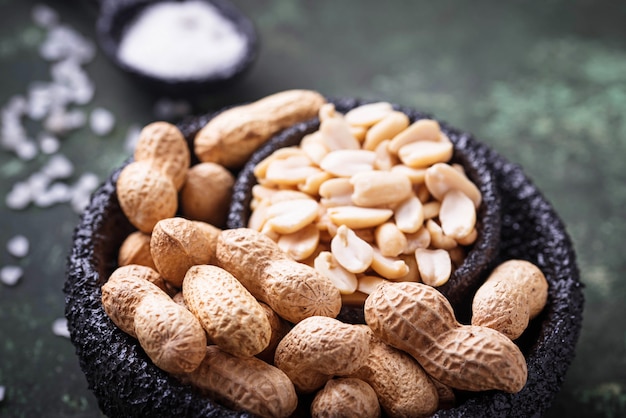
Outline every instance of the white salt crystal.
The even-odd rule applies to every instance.
[[[107,135],[111,132],[115,125],[115,118],[112,112],[106,109],[99,107],[93,109],[90,115],[90,128],[95,134],[99,136],[103,136]]]
[[[86,172],[81,175],[74,186],[74,190],[85,191],[91,193],[98,185],[100,181],[98,176],[94,173]]]
[[[80,193],[73,193],[70,203],[75,213],[79,215],[83,213],[88,206],[90,202],[90,195],[81,191]]]
[[[57,182],[52,184],[49,188],[35,195],[33,200],[35,205],[42,208],[49,207],[59,203],[64,203],[69,201],[72,197],[72,192],[70,186],[61,182]]]
[[[231,21],[227,19],[213,6],[204,1],[170,2],[158,2],[145,8],[136,21],[126,31],[120,43],[118,57],[121,61],[149,75],[171,79],[199,79],[208,75],[228,73],[244,57],[246,50],[246,40]]]
[[[70,335],[67,324],[67,319],[65,318],[58,318],[53,321],[52,326],[52,331],[54,335],[63,337],[68,338],[70,338]]]
[[[21,258],[26,256],[29,251],[29,240],[25,236],[21,235],[16,235],[10,239],[7,243],[7,251],[15,257]]]
[[[29,176],[27,182],[31,196],[34,196],[40,193],[44,192],[50,183],[51,179],[49,176],[42,172],[35,172]]]
[[[66,25],[58,25],[50,29],[45,40],[40,46],[40,54],[43,59],[50,61],[57,61],[70,58],[80,63],[86,63],[91,61],[95,55],[95,45],[89,40],[85,38],[74,29]]]
[[[73,101],[78,104],[83,105],[89,103],[93,99],[95,92],[95,84],[88,80],[85,80],[80,84],[74,87],[72,97]]]
[[[19,182],[14,184],[12,188],[5,198],[5,202],[8,208],[14,210],[20,210],[26,208],[31,202],[31,194],[29,185],[25,182]]]
[[[38,153],[38,149],[35,143],[27,138],[21,141],[16,143],[13,149],[20,160],[29,161],[36,157]]]
[[[52,179],[66,178],[72,175],[74,171],[74,167],[72,162],[68,158],[62,154],[54,154],[49,160],[42,168],[40,172]]]
[[[45,28],[51,28],[59,23],[59,19],[58,14],[52,9],[46,5],[42,4],[38,4],[33,7],[31,15],[34,23],[39,26]]]
[[[0,386],[0,402],[4,401],[6,390],[5,386]]]
[[[38,81],[33,83],[29,86],[28,93],[27,113],[30,118],[34,120],[42,120],[49,112],[53,102],[52,83]]]
[[[20,266],[10,265],[9,266],[5,266],[0,269],[0,281],[8,286],[12,286],[16,284],[22,278],[23,274],[23,270]]]
[[[39,140],[39,147],[41,151],[45,154],[54,154],[59,150],[60,146],[60,141],[54,136],[45,132],[40,135]]]
[[[76,213],[81,214],[86,208],[89,205],[92,194],[99,184],[99,180],[98,176],[92,173],[84,173],[78,180],[72,189],[72,193],[70,203],[73,209]]]
[[[46,192],[48,194],[58,203],[66,202],[70,200],[72,196],[72,189],[68,184],[60,182],[54,182]]]

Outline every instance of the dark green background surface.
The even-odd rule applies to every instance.
[[[421,109],[473,134],[513,161],[521,164],[562,217],[575,244],[586,298],[584,321],[575,359],[547,417],[626,417],[626,258],[623,254],[626,231],[626,168],[626,3],[615,1],[437,1],[343,1],[239,0],[234,3],[253,18],[263,39],[259,60],[248,76],[231,90],[196,101],[193,112],[199,114],[289,88],[312,88],[326,95],[381,99]],[[66,204],[44,209],[8,210],[3,201],[12,184],[26,178],[46,161],[46,156],[24,163],[11,154],[0,150],[0,266],[17,262],[25,268],[25,276],[15,288],[0,284],[0,385],[8,389],[0,408],[0,417],[100,417],[96,401],[89,391],[69,340],[52,334],[51,323],[64,313],[63,287],[66,257],[78,216]],[[144,90],[120,72],[100,53],[86,69],[97,86],[96,97],[85,109],[103,105],[117,115],[116,131],[104,139],[83,128],[63,139],[60,151],[75,163],[76,175],[89,170],[103,178],[129,155],[123,146],[127,129],[134,124],[143,125],[154,120],[153,103],[161,94]],[[49,80],[48,65],[36,53],[45,33],[31,23],[30,11],[37,2],[28,0],[0,0],[0,107],[14,94],[24,94],[31,80]],[[60,13],[61,19],[94,41],[95,10],[91,2],[46,2]],[[25,234],[31,242],[30,255],[18,262],[3,250],[8,239],[17,234]]]

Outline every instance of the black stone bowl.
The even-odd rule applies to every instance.
[[[526,356],[528,367],[527,385],[515,395],[494,391],[477,393],[457,392],[458,406],[436,412],[436,417],[519,417],[540,416],[547,410],[561,386],[568,368],[574,356],[582,322],[584,299],[573,247],[564,225],[553,208],[519,166],[510,163],[502,156],[471,137],[444,125],[446,131],[460,148],[469,149],[485,159],[501,201],[500,244],[488,269],[495,263],[513,258],[524,259],[534,263],[542,269],[549,283],[548,303],[541,315],[531,322],[529,329],[516,341]],[[175,416],[198,417],[251,417],[248,413],[230,410],[203,396],[153,365],[136,340],[119,330],[107,316],[102,307],[100,287],[117,265],[117,250],[126,236],[134,230],[121,211],[115,192],[115,184],[122,167],[113,172],[94,194],[75,231],[73,245],[68,258],[67,275],[64,287],[66,314],[70,335],[82,369],[103,413],[110,417],[170,417]],[[180,124],[181,130],[190,139],[214,115],[209,115]],[[357,101],[337,101],[339,110],[356,105]],[[413,117],[420,117],[420,113],[410,112]]]
[[[227,0],[202,0],[212,5],[227,19],[234,23],[239,32],[244,35],[247,41],[247,48],[243,58],[228,70],[198,78],[166,78],[148,74],[141,70],[125,63],[118,58],[119,45],[125,32],[145,7],[164,0],[100,0],[100,7],[96,24],[96,32],[98,43],[105,54],[113,63],[139,83],[151,91],[176,97],[193,97],[204,93],[217,91],[229,87],[244,76],[256,61],[260,45],[259,35],[252,21],[231,3]]]

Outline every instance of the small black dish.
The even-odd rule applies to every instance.
[[[233,23],[238,31],[246,40],[246,49],[241,60],[236,63],[229,69],[197,78],[169,78],[156,76],[145,72],[120,60],[118,54],[120,43],[126,31],[145,8],[160,2],[182,2],[186,0],[100,0],[100,4],[96,24],[96,32],[99,45],[106,55],[113,63],[138,82],[151,90],[174,97],[192,97],[204,93],[221,90],[233,84],[244,76],[256,61],[260,45],[259,35],[252,21],[231,3],[227,0],[201,0],[213,6],[225,18]]]

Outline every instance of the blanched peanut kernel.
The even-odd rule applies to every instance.
[[[280,236],[277,241],[278,245],[281,249],[295,260],[300,261],[305,259],[312,255],[318,247],[319,243],[320,232],[315,224],[310,224],[293,233]]]
[[[408,126],[408,128],[400,132],[392,138],[390,145],[390,151],[397,154],[402,147],[408,144],[420,141],[427,141],[436,142],[440,141],[441,133],[439,124],[437,121],[428,119],[421,119]]]
[[[354,187],[354,192],[352,196],[352,200],[355,205],[366,207],[374,207],[401,202],[410,196],[412,192],[412,185],[408,178],[402,174],[385,171],[371,171],[358,173],[352,176],[350,181]]]
[[[332,252],[322,251],[315,259],[314,264],[314,268],[319,272],[327,277],[337,287],[341,294],[350,294],[355,292],[358,284],[356,275],[350,272],[341,266],[333,256]]]
[[[320,127],[320,131],[324,139],[324,142],[331,151],[348,149],[349,150],[360,150],[360,142],[351,134],[350,127],[343,117],[335,117],[333,118],[327,119],[321,122]]]
[[[393,216],[393,211],[389,209],[383,209],[367,208],[352,206],[338,206],[334,207],[328,208],[328,214],[333,223],[337,225],[345,225],[352,229],[358,229],[374,227],[383,223]]]
[[[394,222],[387,222],[375,228],[375,235],[376,243],[381,252],[382,255],[392,257],[397,256],[403,252],[407,244],[407,238]]]
[[[358,278],[358,282],[357,291],[367,294],[371,294],[376,288],[380,284],[385,282],[385,280],[378,276],[370,275],[366,275]]]
[[[384,118],[374,125],[367,131],[363,145],[363,149],[371,150],[375,149],[383,140],[390,140],[408,127],[410,122],[408,117],[403,112],[393,111],[385,116]]]
[[[393,108],[390,103],[384,102],[377,102],[359,106],[349,111],[345,115],[345,119],[350,125],[368,127],[368,128],[380,121],[393,111]]]
[[[431,194],[438,200],[442,200],[444,195],[451,189],[456,189],[461,191],[473,201],[475,208],[479,208],[482,198],[480,191],[465,175],[447,164],[435,164],[428,168],[426,172],[425,182]]]
[[[399,279],[409,273],[409,268],[405,262],[402,259],[394,257],[387,257],[383,255],[378,248],[373,248],[374,252],[374,256],[372,262],[372,269],[377,273],[383,277],[390,280]]]
[[[342,206],[347,206],[352,204],[352,193],[355,191],[349,178],[331,178],[320,185],[319,190],[319,194],[321,197],[321,202],[325,207]]]
[[[419,249],[415,251],[415,256],[421,278],[424,283],[434,287],[440,286],[446,283],[450,279],[452,265],[449,254],[447,251],[439,249],[432,250],[426,249]]]
[[[329,153],[324,157],[320,163],[320,167],[324,170],[338,177],[350,177],[355,174],[365,171],[372,171],[376,157],[376,152],[364,150],[337,150]]]
[[[372,262],[373,256],[373,249],[367,242],[358,237],[355,232],[344,225],[338,227],[337,232],[331,243],[331,252],[339,264],[347,270],[353,273],[361,273],[368,269]]]
[[[396,225],[399,230],[405,233],[413,233],[417,231],[422,227],[424,219],[424,209],[422,204],[416,196],[412,196],[399,204],[396,208],[394,213]]]
[[[453,150],[453,144],[446,142],[419,141],[405,145],[398,151],[398,155],[401,161],[408,166],[415,168],[425,168],[437,163],[446,163],[452,158]]]
[[[288,234],[293,233],[303,228],[307,225],[311,223],[316,219],[318,212],[318,203],[311,199],[298,199],[292,200],[282,201],[272,205],[267,210],[267,219],[266,224],[271,229],[281,234]]]
[[[442,229],[444,234],[455,239],[461,239],[469,235],[474,229],[476,221],[476,212],[472,201],[463,192],[454,189],[446,193],[442,201],[439,213],[439,217]]]

